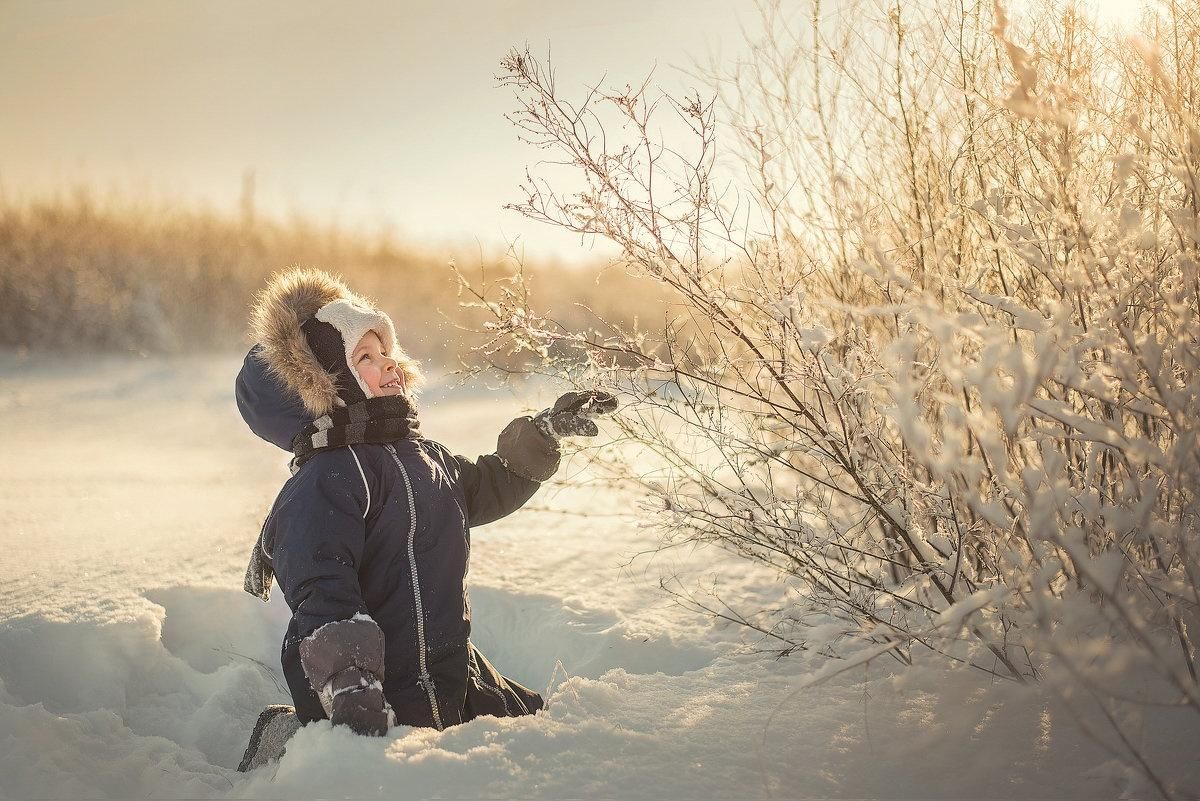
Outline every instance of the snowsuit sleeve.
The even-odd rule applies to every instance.
[[[365,517],[368,499],[361,475],[345,449],[314,455],[284,487],[272,513],[269,527],[272,566],[287,603],[292,610],[298,638],[303,638],[324,624],[350,618],[359,613],[368,613],[359,585],[358,572],[362,559],[366,530]]]
[[[471,527],[481,526],[504,517],[521,507],[535,494],[541,483],[521,476],[510,471],[496,453],[484,455],[472,460],[464,456],[452,454],[447,447],[437,442],[429,441],[438,458],[443,464],[465,498],[467,523]]]
[[[508,470],[497,454],[482,455],[474,462],[462,456],[451,456],[456,462],[467,501],[468,523],[472,527],[486,524],[502,518],[521,507],[536,493],[541,483],[520,476]]]

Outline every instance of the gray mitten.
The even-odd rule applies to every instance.
[[[302,641],[299,646],[302,667],[333,725],[347,725],[357,733],[367,735],[383,735],[394,722],[393,713],[383,694],[381,678],[384,671],[384,634],[373,620],[362,617],[332,622],[320,627]]]
[[[380,736],[386,734],[393,721],[391,709],[383,694],[382,684],[377,677],[358,668],[348,668],[335,675],[330,681],[326,692],[331,699],[329,715],[332,725],[347,725],[358,734]]]
[[[544,434],[534,422],[533,418],[527,415],[513,419],[499,435],[496,451],[508,470],[526,479],[541,482],[550,478],[558,469],[561,456],[558,445],[555,439]]]
[[[567,392],[559,397],[552,408],[544,410],[535,415],[534,420],[539,429],[549,437],[556,440],[564,436],[579,436],[594,437],[600,432],[592,418],[615,411],[618,406],[617,398],[609,393],[597,390]]]

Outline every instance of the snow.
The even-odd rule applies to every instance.
[[[785,797],[878,798],[1152,798],[1156,792],[1111,756],[1111,729],[1082,714],[1093,735],[1082,732],[1064,682],[1021,688],[974,671],[923,662],[903,672],[886,654],[867,664],[832,663],[815,653],[842,629],[836,621],[816,621],[810,649],[778,661],[752,652],[746,631],[674,606],[658,586],[663,575],[712,584],[736,608],[753,611],[782,604],[790,586],[742,561],[705,548],[635,557],[649,548],[637,499],[603,495],[577,460],[564,460],[556,486],[543,487],[525,510],[473,532],[471,587],[475,641],[500,670],[548,697],[545,713],[522,719],[483,718],[442,732],[398,727],[382,738],[364,738],[322,722],[300,730],[281,761],[242,775],[235,770],[258,712],[268,703],[288,703],[277,656],[289,613],[279,592],[266,604],[241,590],[246,561],[265,513],[287,474],[286,456],[247,432],[231,398],[239,355],[158,360],[133,357],[29,357],[0,350],[0,410],[5,415],[0,556],[0,798],[306,798],[327,797],[664,798]],[[550,406],[555,390],[539,384],[517,391],[464,387],[444,393],[436,377],[420,403],[423,433],[468,456],[489,452],[510,416]],[[1193,747],[1198,733],[1186,709],[1147,705],[1136,731],[1177,789],[1194,794],[1200,786]],[[954,610],[965,614],[985,605],[983,595]]]

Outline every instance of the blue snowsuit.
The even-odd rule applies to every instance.
[[[284,484],[264,524],[262,542],[292,615],[282,646],[282,666],[301,723],[327,717],[301,666],[299,643],[322,625],[366,613],[385,633],[383,690],[399,724],[445,728],[484,714],[513,716],[541,709],[542,696],[499,674],[470,643],[471,611],[466,585],[472,528],[497,520],[521,507],[541,485],[509,471],[495,453],[472,460],[451,453],[445,446],[415,434],[395,442],[355,444],[316,453]],[[287,395],[256,359],[248,354],[236,383],[237,402],[245,420],[256,434],[289,451],[292,438],[307,422],[303,406]]]

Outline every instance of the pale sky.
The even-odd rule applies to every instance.
[[[519,234],[529,257],[552,254],[573,261],[596,256],[574,238],[500,208],[519,199],[516,186],[539,152],[516,141],[516,131],[501,116],[515,107],[511,91],[494,86],[499,59],[511,46],[528,43],[538,56],[551,47],[561,87],[574,94],[607,72],[611,83],[639,82],[657,62],[656,81],[673,92],[696,82],[677,71],[714,49],[727,57],[741,46],[738,19],[753,29],[757,14],[752,0],[608,0],[602,3],[476,0],[375,2],[122,0],[0,1],[0,188],[9,198],[37,195],[83,183],[100,190],[235,208],[245,170],[255,170],[259,209],[280,214],[293,210],[347,226],[393,230],[400,241],[431,245],[478,239],[495,244]]]

